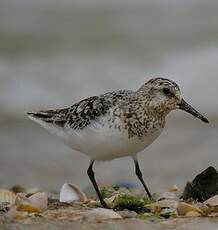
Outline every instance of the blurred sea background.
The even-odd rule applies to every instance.
[[[37,187],[57,191],[64,182],[71,182],[84,188],[90,185],[86,172],[89,162],[87,157],[70,149],[25,116],[25,111],[32,110],[45,109],[68,106],[86,97],[118,89],[136,89],[153,76],[162,76],[172,79],[179,84],[185,99],[197,109],[209,118],[210,124],[205,124],[190,115],[180,111],[172,112],[167,118],[167,124],[165,130],[153,144],[140,154],[140,163],[145,179],[152,192],[158,191],[175,184],[183,188],[187,180],[211,165],[217,167],[218,161],[218,1],[210,0],[191,0],[187,1],[175,0],[109,0],[64,0],[60,1],[52,0],[11,0],[0,2],[0,142],[1,149],[0,158],[0,185],[10,186],[18,184],[28,187]],[[112,183],[129,182],[140,185],[134,174],[133,162],[129,157],[108,162],[100,162],[95,165],[96,176],[98,183]]]

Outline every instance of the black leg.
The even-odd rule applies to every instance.
[[[137,158],[134,157],[133,159],[134,159],[135,168],[135,172],[137,176],[141,182],[145,190],[146,191],[149,198],[152,198],[151,194],[148,189],[148,188],[145,183],[143,179],[143,177],[139,166]]]
[[[94,161],[93,159],[90,163],[89,167],[87,171],[87,173],[92,183],[97,194],[101,204],[104,208],[108,208],[108,207],[103,198],[101,194],[95,179],[95,174],[92,168],[94,163]]]

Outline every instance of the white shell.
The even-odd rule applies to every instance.
[[[83,202],[87,201],[87,199],[86,195],[82,192],[80,188],[75,185],[69,183],[65,183],[62,187],[60,193],[60,202],[67,202],[78,201]]]
[[[29,197],[30,202],[36,207],[40,209],[41,210],[46,210],[48,206],[48,196],[46,192],[38,192],[34,194]]]
[[[0,189],[0,204],[7,203],[8,203],[8,205],[9,207],[15,204],[16,196],[16,194],[8,190],[4,189]]]

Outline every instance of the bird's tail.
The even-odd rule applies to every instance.
[[[30,111],[26,113],[28,117],[32,120],[36,121],[38,120],[43,121],[47,123],[51,123],[53,122],[53,118],[55,114],[55,111],[49,110],[47,111],[40,111],[36,112],[34,111]]]

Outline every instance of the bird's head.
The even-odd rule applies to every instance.
[[[182,96],[178,85],[174,82],[170,80],[163,78],[154,78],[145,83],[137,92],[144,96],[148,104],[147,105],[151,108],[152,108],[157,112],[161,114],[166,115],[171,111],[176,109],[180,109],[185,111],[193,115],[193,116],[198,118],[204,122],[208,123],[208,120],[184,100]]]

